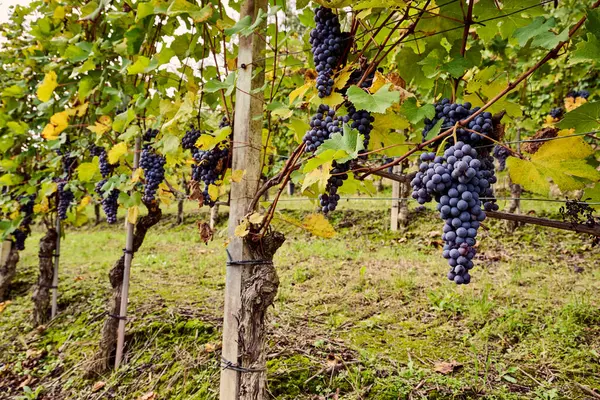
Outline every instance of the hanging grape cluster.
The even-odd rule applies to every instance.
[[[473,258],[476,253],[475,248],[477,233],[481,223],[486,217],[485,211],[494,211],[498,210],[492,187],[496,180],[493,158],[487,149],[494,131],[491,113],[483,112],[467,124],[468,130],[459,126],[455,130],[458,141],[454,144],[454,136],[449,136],[443,156],[437,156],[433,153],[422,153],[419,170],[411,183],[413,190],[412,196],[421,204],[435,200],[441,217],[445,222],[442,238],[444,242],[443,256],[447,259],[450,267],[448,278],[458,284],[467,284],[472,280],[469,272],[473,267]],[[436,115],[433,120],[427,119],[422,133],[424,140],[435,124],[443,118],[442,130],[448,130],[480,109],[472,108],[470,103],[452,103],[447,99],[443,99],[435,105]],[[501,146],[495,146],[494,155],[505,158],[500,162],[502,169],[509,151]]]
[[[422,132],[424,141],[431,129],[441,120],[443,120],[441,130],[443,131],[454,127],[456,123],[467,118],[476,112],[479,111],[480,107],[472,107],[471,103],[467,102],[463,104],[455,103],[451,103],[449,99],[445,98],[435,105],[436,116],[432,119],[425,118],[425,126]],[[488,112],[483,112],[473,120],[469,122],[466,128],[457,126],[456,133],[458,140],[473,144],[482,141],[484,137],[493,134],[493,129],[492,114]]]
[[[564,114],[564,109],[561,107],[555,107],[557,108],[552,108],[549,114],[550,114],[551,117],[555,119],[561,119]]]
[[[347,36],[342,33],[338,17],[330,9],[323,7],[319,7],[315,12],[314,20],[317,26],[311,31],[309,40],[311,45],[314,61],[318,75],[317,78],[317,89],[321,98],[328,96],[332,93],[334,84],[333,76],[334,70],[339,63],[344,49],[344,43]]]
[[[493,150],[493,156],[498,162],[498,170],[500,171],[504,171],[506,167],[506,161],[510,154],[510,151],[506,148],[502,146],[496,145]]]
[[[160,184],[163,182],[165,173],[164,164],[165,166],[166,161],[164,157],[156,153],[155,151],[148,142],[152,141],[158,134],[158,130],[154,129],[149,129],[143,136],[144,143],[140,160],[140,166],[144,172],[145,179],[144,192],[142,197],[142,201],[149,202],[155,201],[156,197],[156,193]]]
[[[229,150],[227,141],[217,144],[214,148],[205,151],[197,148],[195,144],[202,134],[211,134],[198,130],[192,126],[186,133],[182,139],[182,147],[191,151],[196,164],[192,166],[192,180],[204,183],[204,188],[202,193],[203,199],[203,203],[211,207],[215,205],[217,199],[211,199],[208,189],[210,185],[213,185],[222,178],[223,171],[226,171],[229,158]],[[227,117],[223,117],[219,124],[220,129],[231,125]]]
[[[31,232],[30,226],[32,222],[32,218],[34,209],[34,205],[35,195],[28,196],[21,196],[17,199],[20,203],[19,210],[21,214],[24,214],[19,226],[13,233],[15,248],[20,251],[25,250],[25,241]]]
[[[112,224],[116,223],[117,219],[118,199],[120,192],[118,189],[112,189],[107,193],[102,189],[108,180],[108,178],[112,173],[115,166],[109,163],[106,150],[100,146],[95,146],[91,152],[93,156],[99,156],[99,161],[100,171],[103,179],[96,184],[95,191],[101,198],[101,205],[107,219],[107,223]]]
[[[462,142],[458,142],[446,149],[443,156],[437,156],[433,153],[425,153],[421,155],[421,162],[418,173],[411,182],[413,189],[413,196],[421,205],[435,198],[440,216],[445,222],[442,238],[445,242],[443,254],[451,268],[447,278],[458,284],[468,284],[471,279],[469,272],[473,267],[472,257],[474,257],[477,232],[481,222],[486,216],[483,210],[481,197],[486,193],[491,184],[488,174],[479,158],[478,152],[469,145]]]
[[[330,138],[331,134],[343,131],[335,114],[335,110],[324,104],[318,106],[318,112],[310,119],[310,130],[306,132],[305,136],[303,137],[303,141],[306,145],[306,151],[314,153],[324,141]]]
[[[69,208],[74,200],[74,195],[72,191],[66,187],[67,182],[63,181],[58,183],[57,189],[58,193],[58,215],[60,220],[65,220],[67,217],[67,213]]]

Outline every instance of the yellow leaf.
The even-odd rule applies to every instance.
[[[388,82],[387,78],[381,73],[377,71],[374,78],[373,83],[369,89],[371,93],[375,93]]]
[[[71,116],[72,115],[76,115],[79,117],[80,117],[84,116],[87,110],[89,103],[87,102],[83,104],[81,104],[81,105],[69,110]]]
[[[209,135],[201,135],[198,139],[195,144],[196,147],[202,150],[207,150],[211,149],[218,143],[213,136]]]
[[[10,300],[8,300],[4,302],[0,302],[0,313],[4,311],[8,305],[12,303]]]
[[[57,139],[61,132],[68,127],[69,117],[69,110],[55,113],[50,119],[50,123],[46,125],[46,126],[42,132],[42,137],[48,140],[53,140]]]
[[[314,82],[310,81],[312,82],[308,82],[292,91],[289,95],[289,104],[292,104],[296,98],[300,98],[302,100],[307,91],[311,88]]]
[[[327,238],[331,238],[335,236],[336,232],[332,226],[322,213],[315,214],[310,214],[304,218],[302,224],[304,228],[316,236]]]
[[[211,184],[208,188],[208,193],[212,201],[216,201],[219,195],[219,188],[215,185]]]
[[[50,100],[53,92],[58,85],[57,82],[57,74],[53,71],[49,71],[51,72],[46,73],[43,81],[37,90],[37,96],[40,101],[45,102]]]
[[[345,69],[340,72],[335,80],[334,87],[334,89],[339,89],[339,90],[343,89],[346,85],[352,73],[352,72],[349,65]]]
[[[80,204],[79,208],[82,209],[86,207],[90,202],[91,201],[91,197],[90,196],[86,196],[84,197],[83,197],[80,203]]]
[[[138,206],[134,206],[127,209],[127,221],[131,224],[135,225],[136,224],[139,213],[139,209]]]
[[[533,192],[547,195],[550,190],[550,180],[562,191],[576,190],[585,188],[588,183],[600,181],[600,173],[595,167],[588,163],[586,159],[594,154],[593,148],[580,137],[570,137],[564,139],[545,142],[529,161],[511,157],[506,160],[511,179],[516,183]]]
[[[65,7],[63,6],[57,6],[54,11],[53,15],[53,19],[60,20],[62,20],[65,16]]]
[[[127,148],[127,144],[124,142],[122,142],[117,144],[110,149],[108,153],[108,160],[110,164],[116,164],[122,156],[126,154],[128,150]]]
[[[239,183],[243,178],[246,172],[246,170],[233,170],[231,174],[231,181],[234,182]]]
[[[98,136],[100,136],[107,132],[111,129],[112,125],[112,121],[110,117],[108,116],[103,116],[99,118],[99,120],[92,126],[88,126],[87,129],[94,133]]]
[[[318,183],[318,187],[320,192],[324,192],[326,187],[327,181],[331,175],[330,173],[331,161],[316,168],[305,176],[301,191],[303,192],[315,183]]]
[[[131,183],[135,183],[139,182],[141,176],[143,172],[142,168],[137,168],[133,173],[131,179]]]
[[[344,98],[341,93],[337,92],[333,92],[332,94],[322,99],[322,103],[332,107],[336,106],[344,102]]]
[[[249,231],[248,226],[249,228],[249,223],[248,221],[244,219],[235,229],[234,231],[234,235],[238,237],[244,237],[248,235]]]
[[[158,196],[161,203],[168,207],[172,204],[172,199],[174,199],[174,196],[169,187],[168,187],[164,182],[159,185]]]
[[[257,225],[262,223],[264,218],[263,216],[256,212],[254,212],[254,213],[250,215],[248,219],[251,224],[253,224]]]

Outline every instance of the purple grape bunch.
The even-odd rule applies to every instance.
[[[444,242],[443,255],[448,261],[450,268],[447,278],[458,284],[467,284],[472,280],[469,272],[473,267],[473,258],[476,253],[475,248],[477,233],[481,223],[486,217],[485,209],[498,209],[493,199],[487,200],[496,178],[493,174],[493,157],[489,169],[490,156],[480,154],[470,145],[460,141],[446,149],[443,156],[436,156],[434,152],[421,154],[419,170],[411,182],[413,190],[412,197],[416,199],[420,204],[424,204],[435,199],[440,216],[445,221],[442,238]]]
[[[332,10],[324,7],[320,7],[316,9],[314,19],[316,26],[311,32],[309,41],[311,45],[315,65],[318,76],[316,81],[319,97],[323,98],[332,94],[334,83],[333,76],[334,70],[340,62],[340,58],[344,49],[344,43],[347,36],[342,33],[339,21],[337,15],[332,12]]]

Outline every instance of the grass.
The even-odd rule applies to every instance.
[[[487,221],[470,286],[454,286],[445,279],[446,266],[439,249],[440,223],[432,212],[416,213],[407,232],[388,232],[388,210],[385,202],[344,202],[341,212],[332,214],[332,223],[339,227],[336,239],[319,239],[277,222],[288,238],[274,259],[282,282],[269,322],[268,364],[270,393],[277,399],[463,399],[590,399],[589,390],[600,388],[600,250],[590,247],[587,237],[543,228],[523,227],[509,234],[501,221]],[[31,327],[31,291],[37,275],[36,246],[42,232],[34,232],[20,261],[12,301],[0,315],[0,398],[31,399],[138,399],[152,391],[161,399],[217,399],[218,392],[220,335],[225,264],[224,225],[209,246],[202,245],[194,222],[207,216],[195,211],[184,225],[172,227],[173,214],[152,230],[133,262],[125,365],[117,372],[87,380],[82,377],[85,364],[97,344],[109,293],[108,270],[123,250],[124,229],[103,225],[69,230],[61,248],[59,318],[39,330]],[[298,218],[310,210],[303,202],[287,202],[283,212]],[[546,203],[537,214],[552,211]]]

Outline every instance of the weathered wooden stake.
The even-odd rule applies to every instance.
[[[121,298],[117,336],[117,344],[115,360],[115,371],[119,367],[122,360],[124,344],[125,330],[127,312],[130,272],[133,255],[133,245],[135,224],[132,224],[127,217],[126,228],[126,242],[124,264],[123,280]],[[133,166],[133,174],[138,169],[139,165],[141,142],[141,138],[137,136],[135,143],[135,148]]]
[[[230,241],[228,249],[234,261],[238,261],[251,259],[251,252],[244,240],[235,236],[234,231],[246,213],[251,200],[257,192],[261,173],[262,121],[264,97],[263,90],[255,91],[264,84],[264,58],[262,54],[266,44],[256,33],[249,36],[239,36],[238,74],[234,120],[234,143],[232,157],[232,170],[246,170],[242,180],[231,185],[229,225],[228,229]],[[226,279],[223,330],[222,358],[238,366],[241,356],[239,352],[239,321],[241,302],[243,266],[228,265],[226,269]],[[232,369],[222,369],[220,384],[220,400],[238,400],[240,393],[240,373]],[[240,20],[248,16],[254,21],[260,9],[267,11],[267,0],[246,0],[241,6]],[[265,29],[264,24],[255,29],[259,31]]]
[[[390,227],[391,231],[398,231],[398,221],[400,205],[400,201],[397,199],[400,197],[401,189],[401,183],[393,180],[392,185],[392,194],[391,217],[391,223]],[[401,168],[400,164],[393,167],[393,174],[400,174]]]
[[[52,283],[52,292],[51,315],[51,319],[55,319],[57,312],[58,284],[58,273],[60,253],[61,233],[61,224],[59,216],[57,214],[56,219],[56,230],[57,234],[55,251],[54,256],[54,261]]]

